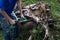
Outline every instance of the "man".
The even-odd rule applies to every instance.
[[[15,24],[14,16],[11,15],[15,4],[17,2],[19,10],[21,6],[20,5],[20,1],[18,0],[0,0],[0,21],[2,28],[4,36],[4,40],[11,40],[11,38],[9,34],[9,26],[11,23],[13,31],[13,35],[15,38],[16,34],[16,29],[14,25],[12,24]]]

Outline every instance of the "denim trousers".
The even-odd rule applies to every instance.
[[[13,37],[17,36],[17,26],[13,25],[9,26],[10,24],[7,19],[0,17],[1,29],[2,27],[3,32],[4,40],[12,40],[10,34],[9,35],[10,30],[9,30],[11,26],[12,31],[12,35]],[[15,20],[18,21],[17,17],[16,17],[15,13],[11,13],[11,16],[10,17]]]

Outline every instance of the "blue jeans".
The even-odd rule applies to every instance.
[[[3,32],[4,40],[12,40],[9,33],[10,29],[9,31],[10,27],[9,25],[10,25],[8,21],[9,20],[7,20],[4,18],[0,17],[0,21]],[[11,35],[15,37],[17,34],[17,27],[14,25],[11,26],[12,30],[12,34],[14,35]],[[18,20],[15,14],[13,13],[12,12],[11,18],[17,21],[18,21]]]

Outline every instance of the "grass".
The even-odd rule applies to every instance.
[[[60,0],[43,0],[45,2],[50,4],[51,6],[51,8],[52,16],[55,17],[59,16],[60,18]],[[42,1],[40,0],[22,0],[22,4],[25,5],[23,6],[35,3]]]
[[[0,40],[3,40],[3,35],[1,29],[0,32]]]

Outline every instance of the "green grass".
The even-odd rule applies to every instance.
[[[54,17],[60,17],[60,0],[43,0],[45,2],[50,4],[51,6],[51,10],[53,18]],[[40,0],[22,0],[22,4],[25,5],[23,6],[35,3],[42,1]]]
[[[1,29],[0,32],[0,40],[3,40],[3,35]]]

